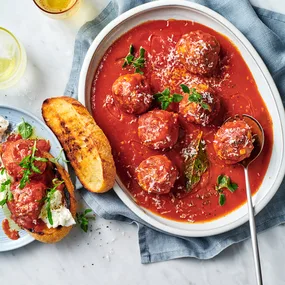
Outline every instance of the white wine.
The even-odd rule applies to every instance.
[[[47,15],[52,18],[57,19],[63,19],[71,16],[78,10],[80,6],[81,0],[34,0],[35,4]]]
[[[16,53],[15,48],[12,47],[14,46],[11,46],[6,48],[0,47],[0,82],[3,82],[7,80],[12,76],[15,71],[16,67]]]
[[[25,71],[26,65],[27,60],[25,50],[21,43],[16,39],[14,35],[5,29],[0,26],[0,89],[4,89],[9,87],[16,83],[21,77]]]
[[[73,6],[76,1],[77,0],[36,0],[37,4],[41,6],[44,9],[50,12],[61,12],[67,10],[71,7]]]

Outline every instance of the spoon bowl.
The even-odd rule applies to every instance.
[[[254,207],[252,202],[252,198],[249,180],[248,166],[259,156],[262,151],[264,144],[264,132],[262,127],[256,119],[249,115],[245,114],[239,116],[231,117],[225,121],[233,121],[239,119],[243,119],[251,128],[253,136],[253,140],[254,147],[249,157],[239,162],[244,168],[246,187],[247,200],[249,221],[250,231],[252,243],[254,261],[255,265],[256,279],[258,285],[263,285],[262,277],[258,244],[257,238],[255,220],[254,215]]]
[[[245,114],[241,115],[238,115],[227,119],[226,122],[231,121],[233,121],[237,119],[243,119],[251,128],[253,136],[254,142],[253,141],[254,147],[254,148],[251,153],[250,157],[249,157],[245,159],[240,162],[244,167],[249,167],[247,166],[251,163],[259,156],[263,149],[264,143],[264,131],[260,123],[253,117],[249,115]]]

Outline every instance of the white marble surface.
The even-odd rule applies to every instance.
[[[93,231],[86,234],[75,227],[67,238],[55,245],[47,245],[36,242],[17,250],[0,254],[0,284],[34,285],[91,284],[149,284],[210,285],[242,285],[255,284],[253,261],[250,240],[240,243],[231,247],[212,260],[204,261],[192,259],[183,259],[149,265],[141,265],[138,246],[136,226],[117,222],[109,222],[98,218],[93,224]],[[107,0],[86,0],[81,10],[72,19],[61,21],[52,20],[40,13],[31,0],[16,0],[12,1],[0,0],[0,25],[14,32],[26,48],[28,59],[28,65],[25,75],[16,86],[5,91],[0,91],[0,104],[8,104],[24,108],[39,116],[41,103],[46,97],[62,95],[69,75],[73,53],[74,38],[79,28],[85,21],[93,18],[106,4]],[[264,279],[264,284],[279,285],[285,284],[284,262],[285,258],[285,226],[278,226],[259,235],[261,257]],[[251,0],[254,5],[280,12],[285,14],[285,2],[281,0]]]

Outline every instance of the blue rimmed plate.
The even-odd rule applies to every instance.
[[[58,156],[62,148],[59,142],[56,137],[53,133],[41,120],[29,113],[21,109],[7,106],[0,105],[0,115],[9,121],[9,130],[15,129],[18,124],[22,121],[22,118],[27,122],[31,124],[34,128],[35,133],[37,137],[49,140],[51,145],[51,149],[50,152],[54,157]],[[11,250],[24,246],[32,242],[35,239],[23,230],[19,232],[20,236],[19,240],[12,240],[7,237],[3,231],[1,226],[3,218],[5,220],[5,216],[2,209],[0,209],[0,252]],[[60,161],[61,164],[68,172],[67,165],[64,161]]]

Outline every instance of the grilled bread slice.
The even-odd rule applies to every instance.
[[[69,209],[74,219],[76,215],[76,209],[77,205],[75,196],[74,191],[74,187],[67,171],[59,164],[55,162],[52,166],[59,175],[65,184],[65,190],[64,200],[65,206]],[[65,227],[61,226],[54,228],[48,228],[47,226],[39,233],[33,232],[26,230],[29,234],[33,236],[37,240],[46,243],[54,243],[59,241],[65,237],[69,233],[72,228],[72,226]],[[45,152],[43,156],[44,157],[49,159],[53,158],[51,154]]]
[[[111,189],[114,185],[116,172],[110,145],[108,140],[86,108],[78,101],[69,97],[62,96],[47,99],[43,102],[42,109],[42,115],[46,123],[56,135],[62,146],[77,176],[84,187],[91,192],[102,193]]]

